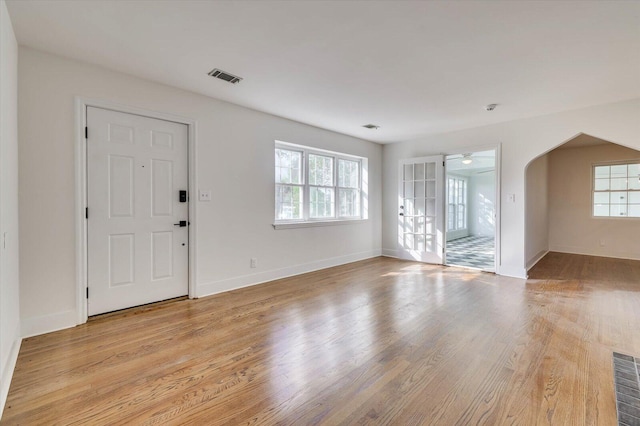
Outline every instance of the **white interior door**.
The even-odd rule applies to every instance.
[[[443,213],[443,156],[425,157],[401,160],[399,166],[398,221],[398,251],[401,258],[439,264],[443,263],[444,226]]]
[[[180,192],[188,189],[187,125],[99,108],[87,107],[87,114],[88,268],[88,314],[93,315],[171,298],[188,294],[188,200],[180,200]]]

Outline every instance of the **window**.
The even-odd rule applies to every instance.
[[[448,177],[448,222],[447,230],[452,231],[466,229],[467,225],[466,204],[467,206],[467,182],[465,178],[452,177]]]
[[[306,147],[278,142],[275,148],[275,222],[306,222],[327,221],[343,219],[363,219],[362,198],[362,177],[363,163],[366,159],[332,152],[317,150]]]
[[[593,216],[598,217],[640,217],[640,162],[626,164],[620,164],[596,165],[593,169]]]

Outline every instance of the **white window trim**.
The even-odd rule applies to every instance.
[[[469,181],[468,177],[452,173],[448,173],[446,177],[446,182],[447,188],[446,195],[447,197],[446,202],[447,216],[447,220],[445,224],[446,232],[451,233],[464,233],[468,232],[469,225],[468,216],[468,210],[469,201],[468,197],[469,189]],[[458,216],[457,207],[455,210],[455,214],[454,218],[456,226],[455,229],[450,230],[448,225],[449,217],[449,212],[448,210],[451,203],[449,203],[449,179],[461,180],[465,182],[465,189],[466,195],[464,204],[464,222],[465,226],[461,228],[457,227],[458,220]],[[456,207],[461,203],[453,203]]]
[[[276,229],[286,229],[353,224],[358,223],[362,223],[368,221],[368,158],[305,146],[281,141],[275,141],[274,150],[278,148],[302,152],[303,184],[303,219],[297,220],[276,220],[275,217],[272,226]],[[334,186],[330,187],[334,189],[334,205],[335,217],[329,218],[310,218],[310,192],[308,160],[309,154],[313,154],[332,157],[334,165],[333,169],[334,177]],[[338,186],[338,160],[358,161],[359,165],[360,216],[338,216],[339,212],[339,199],[338,195],[339,189],[345,188]],[[312,185],[315,187],[323,187],[325,186]],[[275,204],[274,206],[274,216],[275,214]]]
[[[596,162],[591,164],[591,200],[590,209],[591,219],[598,220],[611,220],[634,221],[640,221],[640,217],[630,216],[598,216],[594,215],[594,200],[596,192],[619,192],[617,191],[595,191],[595,167],[600,166],[627,165],[640,163],[640,159],[628,159],[626,160]],[[640,192],[640,190],[630,190],[632,191],[636,191]],[[628,192],[629,190],[623,191]]]

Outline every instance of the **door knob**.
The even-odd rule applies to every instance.
[[[179,221],[180,222],[174,224],[174,226],[185,227],[187,226],[187,222],[186,220],[183,220]]]

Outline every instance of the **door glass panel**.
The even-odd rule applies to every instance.
[[[436,164],[434,163],[426,163],[426,179],[435,179],[436,177]]]
[[[435,182],[433,181],[429,181],[427,182],[426,183],[426,197],[430,198],[434,198],[436,195],[435,186]]]
[[[413,180],[413,166],[412,164],[408,164],[404,166],[404,179],[405,181],[409,181]]]
[[[413,198],[414,196],[414,192],[413,190],[414,184],[411,180],[410,182],[405,182],[404,187],[404,196],[408,198]]]
[[[627,215],[627,205],[625,204],[611,204],[610,209],[610,214],[612,217],[619,216],[623,217]]]
[[[442,254],[437,245],[440,240],[439,233],[435,235],[427,235],[428,231],[435,234],[439,225],[437,227],[436,202],[440,205],[441,200],[436,200],[438,179],[437,174],[443,170],[438,166],[442,161],[442,157],[432,157],[435,161],[417,161],[411,164],[402,164],[399,173],[401,181],[399,187],[402,202],[399,219],[399,248],[402,252],[402,256],[409,259],[438,263],[442,263]]]
[[[425,251],[430,252],[435,252],[437,248],[436,240],[436,236],[434,235],[426,235],[425,238]]]
[[[429,216],[435,216],[436,212],[436,210],[435,206],[436,200],[434,199],[428,199],[427,202],[426,214]]]
[[[404,247],[409,250],[412,250],[414,246],[413,247],[414,238],[413,234],[405,234],[404,239]]]
[[[405,217],[404,220],[404,230],[406,233],[410,233],[414,232],[414,220],[413,218]]]
[[[414,203],[413,199],[405,199],[404,202],[404,213],[405,217],[408,216],[413,216],[414,214]]]

